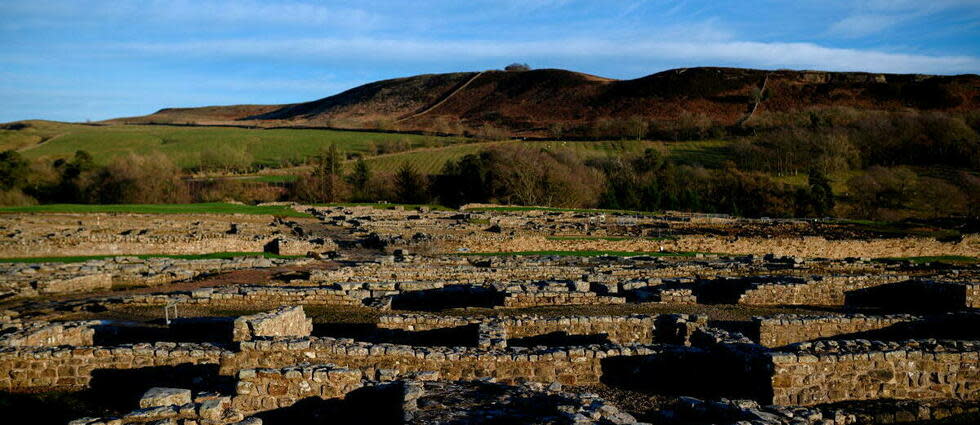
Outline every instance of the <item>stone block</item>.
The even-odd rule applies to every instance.
[[[158,387],[155,387],[148,390],[140,399],[139,404],[141,408],[147,408],[165,406],[180,406],[192,402],[192,395],[190,389],[185,389]]]

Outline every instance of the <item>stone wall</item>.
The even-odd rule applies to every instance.
[[[75,322],[42,322],[14,323],[12,327],[3,329],[4,333],[0,337],[0,346],[13,347],[46,347],[69,346],[89,346],[93,345],[95,331],[92,326],[97,322],[73,321]]]
[[[567,335],[587,335],[604,336],[613,344],[650,344],[654,342],[655,329],[654,325],[655,317],[644,315],[618,316],[574,316],[552,317],[526,316],[464,317],[440,316],[416,314],[381,315],[378,328],[411,331],[425,331],[439,329],[456,328],[472,325],[476,325],[499,328],[492,332],[495,338],[510,339],[524,338],[559,333]]]
[[[233,341],[246,341],[266,337],[296,337],[309,336],[312,331],[312,319],[307,318],[301,305],[300,306],[282,307],[273,311],[240,317],[235,320],[233,326]]]
[[[902,323],[908,323],[921,318],[910,315],[869,316],[857,314],[842,316],[815,316],[781,315],[766,317],[753,317],[752,322],[753,327],[752,332],[757,338],[758,343],[768,347],[778,347],[798,342],[880,329]]]
[[[299,400],[311,397],[318,397],[322,399],[342,398],[348,393],[363,386],[361,371],[335,367],[331,365],[313,365],[305,364],[279,369],[248,369],[239,371],[236,392],[231,403],[235,409],[246,414],[292,406]]]
[[[537,349],[488,350],[468,347],[416,347],[403,345],[356,342],[350,339],[320,338],[305,338],[286,340],[241,342],[241,351],[221,359],[221,374],[233,374],[242,369],[277,368],[309,362],[334,364],[343,367],[360,370],[370,379],[378,369],[391,369],[403,374],[424,371],[437,371],[444,380],[467,380],[492,377],[501,382],[510,383],[523,379],[541,382],[557,381],[569,385],[598,384],[604,370],[601,364],[603,358],[618,356],[650,355],[658,352],[657,346],[591,346]]]
[[[85,292],[110,289],[112,285],[112,275],[107,273],[96,273],[86,275],[57,279],[43,280],[36,282],[36,290],[42,294],[70,293],[77,292]]]
[[[554,318],[528,317],[505,317],[496,321],[503,329],[507,339],[512,339],[530,337],[555,333],[564,333],[568,335],[605,335],[610,342],[618,344],[650,344],[654,342],[654,316],[632,315],[634,316],[577,316]]]
[[[811,405],[851,400],[892,399],[945,399],[980,400],[980,342],[957,341],[912,340],[901,343],[888,343],[854,340],[798,344],[787,351],[768,354],[772,364],[772,405]]]
[[[877,275],[879,276],[830,276],[803,282],[774,282],[758,284],[753,288],[744,292],[738,300],[738,304],[761,305],[844,305],[846,292],[897,282],[908,278],[904,276]]]
[[[419,314],[395,314],[393,315],[384,315],[380,316],[377,324],[378,328],[409,331],[426,331],[438,329],[455,328],[479,323],[487,319],[480,317],[464,317],[442,316]]]
[[[161,366],[174,366],[184,364],[218,364],[222,355],[228,352],[212,344],[178,343],[160,343],[150,344],[135,344],[107,347],[4,348],[0,350],[0,391],[77,390],[87,387],[91,381],[93,371],[101,369],[132,369]]]
[[[162,285],[177,281],[186,280],[205,274],[249,268],[266,268],[305,264],[313,260],[304,258],[272,259],[255,256],[245,256],[226,259],[197,259],[193,260],[166,258],[141,258],[129,256],[120,256],[75,263],[12,263],[0,264],[0,296],[33,297],[42,294],[68,293],[107,290],[114,284],[133,284],[147,286]]]

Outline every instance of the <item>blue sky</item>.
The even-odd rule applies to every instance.
[[[671,68],[695,66],[725,66],[941,74],[980,73],[980,0],[593,0],[455,0],[433,1],[375,0],[356,1],[194,0],[0,0],[0,122],[32,118],[78,121],[147,114],[163,107],[259,103],[289,103],[318,99],[370,81],[417,74],[501,68],[510,62],[527,62],[535,68],[563,68],[616,78],[634,78]]]

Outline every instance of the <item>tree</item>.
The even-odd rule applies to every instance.
[[[504,67],[505,71],[513,72],[528,71],[532,69],[528,64],[524,63],[516,63],[516,62]]]
[[[809,174],[808,179],[808,183],[812,208],[813,212],[818,216],[823,217],[827,215],[833,209],[835,205],[834,195],[830,184],[831,182],[823,173],[816,169],[812,169]]]
[[[133,154],[117,158],[98,174],[90,189],[92,199],[100,203],[132,203],[137,204],[182,203],[190,201],[188,186],[180,177],[181,171],[171,160],[162,153],[157,152],[146,156]]]
[[[413,204],[419,204],[426,203],[430,200],[424,176],[416,170],[412,163],[405,161],[395,175],[395,193],[396,201],[400,203]]]
[[[353,172],[349,175],[349,180],[356,190],[362,190],[365,188],[371,177],[371,172],[368,165],[362,158],[358,158],[355,164]]]
[[[948,216],[959,215],[967,212],[968,198],[958,187],[943,180],[935,178],[922,178],[918,184],[918,191],[916,201],[920,209],[928,211],[933,218]]]
[[[0,190],[9,190],[23,187],[26,183],[29,172],[29,163],[17,152],[12,150],[0,152]]]
[[[311,202],[335,202],[341,198],[345,188],[341,176],[341,164],[342,158],[335,144],[330,144],[327,148],[314,158],[314,167],[312,172],[308,175],[301,177],[293,187],[293,196],[299,200]]]

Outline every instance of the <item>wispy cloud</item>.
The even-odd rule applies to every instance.
[[[974,73],[980,71],[980,58],[962,55],[935,56],[825,47],[810,43],[771,43],[733,40],[713,41],[568,39],[524,42],[503,42],[487,40],[449,42],[432,40],[310,38],[272,41],[249,39],[172,43],[122,43],[105,47],[125,55],[192,55],[204,58],[220,57],[256,60],[307,60],[331,64],[352,61],[437,62],[448,60],[492,61],[520,57],[545,60],[629,61],[633,63],[683,63],[692,65],[725,64],[738,63],[746,66],[906,73]]]
[[[980,1],[974,0],[932,0],[928,1],[908,0],[853,0],[849,3],[851,9],[849,14],[831,25],[828,32],[834,35],[852,38],[864,37],[876,34],[916,19],[948,11],[952,9],[967,9],[976,16],[980,10]]]

